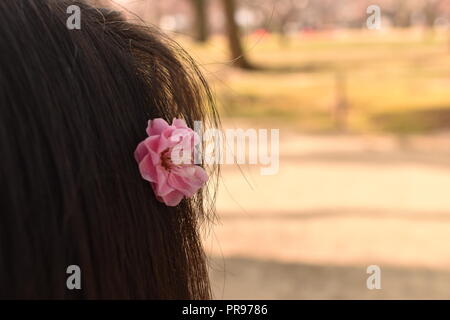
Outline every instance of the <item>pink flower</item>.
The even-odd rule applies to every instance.
[[[158,200],[169,206],[177,206],[184,197],[191,197],[208,181],[208,176],[203,168],[193,163],[194,148],[199,139],[198,134],[188,127],[184,120],[174,118],[171,126],[161,118],[153,119],[148,121],[148,126],[146,131],[149,137],[140,143],[137,147],[134,154],[135,158],[139,165],[139,169],[141,174],[144,179],[150,182],[153,189]]]

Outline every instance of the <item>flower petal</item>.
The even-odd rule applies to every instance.
[[[135,160],[139,163],[141,162],[144,157],[148,154],[148,150],[146,145],[144,142],[140,142],[142,143],[139,143],[134,153]]]
[[[149,137],[144,140],[144,142],[147,148],[156,152],[157,152],[159,143],[159,136],[155,135],[150,137]]]
[[[139,164],[139,169],[141,174],[143,178],[144,179],[150,182],[157,182],[158,178],[155,166],[152,161],[150,155],[146,155]]]
[[[169,125],[164,119],[160,118],[155,118],[157,119],[149,120],[148,122],[148,126],[146,131],[149,136],[158,135],[162,134],[163,130],[170,126]]]
[[[175,191],[172,192],[166,195],[161,197],[164,203],[168,206],[175,206],[179,204],[183,198],[183,194],[182,193],[175,190]]]
[[[177,128],[188,128],[185,121],[186,120],[174,118],[172,121],[172,126],[175,126]]]
[[[168,179],[168,174],[167,170],[166,170],[159,165],[156,168],[157,178],[155,184],[154,183],[155,188],[155,192],[158,196],[162,197],[173,191],[175,190],[170,186],[169,185],[167,181]]]
[[[168,179],[168,184],[173,188],[180,191],[187,197],[192,197],[199,189],[203,187],[205,183],[208,179],[208,177],[204,169],[199,166],[192,165],[190,166],[182,166],[175,169],[169,174]]]
[[[144,141],[144,142],[150,155],[151,155],[152,161],[155,165],[159,164],[161,161],[161,155],[158,151],[160,141],[159,136],[153,136],[148,138]]]
[[[178,143],[179,142],[186,139],[193,139],[190,137],[192,137],[194,132],[192,130],[188,129],[183,129],[185,128],[179,129],[181,128],[176,128],[171,134],[171,135],[170,139],[173,141]]]
[[[159,143],[157,151],[159,153],[161,153],[167,149],[173,147],[178,142],[171,140],[172,133],[175,129],[176,128],[172,126],[168,126],[159,137]]]
[[[172,172],[171,172],[168,177],[168,183],[171,187],[180,192],[187,197],[190,197],[194,195],[198,189],[194,187],[187,181],[181,176],[178,175]]]
[[[199,182],[200,184],[201,182],[202,186],[207,182],[209,177],[208,176],[206,172],[202,167],[196,165],[192,166],[195,168],[195,176]]]

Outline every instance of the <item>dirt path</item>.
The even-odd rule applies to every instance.
[[[218,200],[218,205],[221,222],[205,240],[205,246],[213,258],[211,275],[217,298],[237,298],[359,298],[403,298],[450,297],[450,280],[447,274],[450,270],[450,138],[448,134],[400,139],[389,137],[357,136],[310,136],[283,134],[280,148],[281,156],[279,174],[272,176],[260,176],[258,167],[242,167],[244,175],[234,166],[223,167],[223,177]],[[383,277],[383,289],[377,293],[366,288],[366,268],[369,264],[381,266]]]

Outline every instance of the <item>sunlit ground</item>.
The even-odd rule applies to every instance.
[[[286,299],[333,298],[450,298],[450,68],[450,51],[447,34],[438,31],[433,38],[419,30],[389,32],[339,32],[295,36],[282,43],[278,38],[249,35],[245,39],[251,61],[262,69],[250,72],[229,69],[223,39],[219,38],[202,47],[184,39],[180,40],[199,61],[216,91],[225,127],[281,128],[280,171],[274,176],[261,176],[257,166],[223,165],[217,205],[220,221],[205,238],[205,246],[211,258],[211,276],[215,298],[282,298]],[[366,285],[368,265],[379,265],[382,271],[381,290],[368,290]],[[337,130],[335,107],[340,103],[348,107],[348,114],[341,131]]]

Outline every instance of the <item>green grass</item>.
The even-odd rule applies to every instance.
[[[278,123],[305,131],[329,131],[335,129],[334,110],[338,95],[344,96],[348,106],[347,127],[350,132],[384,132],[403,133],[426,132],[450,128],[450,53],[447,34],[438,31],[434,39],[425,40],[419,29],[386,33],[362,31],[342,32],[334,35],[324,34],[306,37],[292,37],[283,43],[274,36],[263,38],[248,36],[244,40],[250,60],[262,69],[257,71],[240,71],[229,67],[226,46],[223,39],[217,38],[202,47],[181,38],[182,44],[200,63],[215,91],[223,117],[244,118],[250,121]],[[338,89],[339,84],[346,89]],[[344,79],[338,84],[338,78]]]

